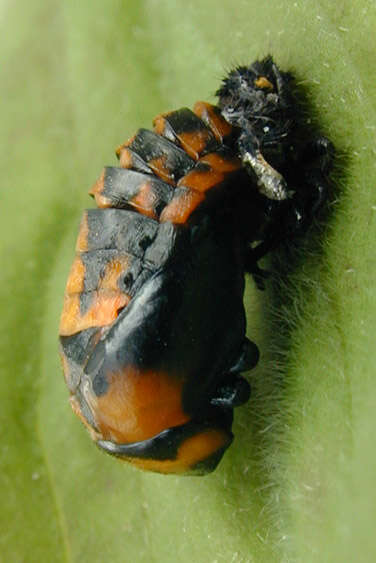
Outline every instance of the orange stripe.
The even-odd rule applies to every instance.
[[[189,156],[196,160],[197,160],[205,148],[208,142],[209,138],[209,130],[199,130],[196,132],[187,132],[181,133],[177,136],[181,144]]]
[[[147,165],[152,169],[154,173],[158,176],[164,181],[170,184],[175,185],[175,180],[173,175],[170,170],[166,165],[167,157],[166,155],[162,155],[147,162]]]
[[[199,117],[209,126],[217,140],[222,141],[224,137],[226,137],[231,134],[232,128],[231,124],[226,121],[220,113],[218,108],[206,102],[199,101],[195,103],[193,110],[195,114]]]
[[[163,210],[160,216],[160,221],[161,223],[169,221],[173,223],[184,224],[192,213],[204,199],[204,195],[196,191],[191,190],[182,193],[178,196],[175,196],[167,206]]]
[[[205,192],[221,183],[224,179],[224,175],[222,173],[212,169],[204,170],[194,169],[191,171],[178,181],[178,187],[183,186],[201,193]]]
[[[146,182],[141,185],[139,191],[128,203],[133,206],[139,210],[143,215],[156,219],[158,218],[154,210],[156,202],[156,196],[152,186],[150,182]]]
[[[235,171],[242,168],[241,160],[235,157],[231,158],[226,158],[222,155],[215,152],[204,155],[198,160],[211,166],[215,170],[219,172],[227,173]]]
[[[135,458],[124,458],[124,460],[141,469],[149,471],[153,471],[166,474],[183,474],[188,472],[198,463],[207,459],[213,454],[222,448],[226,447],[229,443],[229,436],[223,431],[215,429],[208,429],[196,435],[186,439],[182,444],[178,451],[177,459],[173,460],[159,460]]]

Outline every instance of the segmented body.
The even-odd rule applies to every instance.
[[[200,462],[200,441],[216,455],[231,443],[231,413],[227,411],[222,423],[218,424],[218,407],[211,407],[212,415],[208,414],[208,402],[221,381],[217,373],[225,374],[238,359],[245,339],[245,322],[242,301],[244,282],[244,258],[241,247],[244,242],[234,226],[235,211],[226,204],[235,195],[233,184],[236,175],[243,174],[241,161],[224,145],[224,139],[231,135],[232,128],[221,116],[217,108],[206,103],[197,103],[193,112],[185,108],[156,118],[154,131],[140,130],[137,135],[117,150],[121,168],[106,167],[92,191],[99,209],[87,210],[82,220],[76,250],[77,254],[68,280],[60,331],[67,383],[72,395],[72,405],[96,440],[126,444],[148,440],[168,428],[186,426],[181,445],[187,449],[187,435],[194,433],[189,455],[178,461],[147,459],[132,462],[141,466],[168,470],[183,463],[185,471],[196,463],[194,449]],[[118,336],[123,340],[110,362],[107,346],[99,345]],[[188,422],[201,417],[201,409],[205,413],[197,436],[197,426],[186,427]],[[147,311],[150,298],[158,303],[157,310]],[[123,334],[125,323],[132,332],[131,336]],[[130,305],[136,295],[136,301],[131,312]],[[217,346],[226,347],[218,354]],[[213,365],[213,352],[218,358]]]
[[[291,77],[280,72],[270,58],[229,75],[220,91],[221,108],[202,102],[197,102],[192,111],[186,108],[159,116],[154,121],[154,131],[142,129],[117,150],[120,167],[106,167],[91,191],[99,208],[84,211],[76,248],[76,256],[67,282],[60,328],[61,355],[72,406],[99,447],[141,468],[164,473],[205,473],[214,469],[232,440],[233,408],[249,400],[249,386],[239,374],[257,364],[258,350],[245,336],[246,326],[243,299],[245,271],[250,271],[259,279],[257,260],[281,234],[282,217],[299,216],[307,200],[306,196],[291,198],[284,178],[263,157],[264,148],[289,177],[305,178],[308,157],[300,168],[295,132],[290,135],[290,108],[283,90]],[[325,166],[312,164],[319,179],[305,181],[303,194],[310,193],[324,184]],[[272,133],[260,128],[254,107],[275,127]],[[238,103],[236,96],[244,93],[244,76],[248,81],[248,97]],[[249,245],[261,241],[256,250]]]

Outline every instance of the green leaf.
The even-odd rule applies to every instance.
[[[238,2],[143,0],[17,2],[3,1],[0,13],[2,43],[1,238],[2,267],[0,276],[1,338],[0,560],[5,562],[34,561],[146,562],[373,561],[376,557],[373,525],[376,515],[375,392],[374,377],[375,353],[375,158],[376,90],[374,86],[376,6],[371,0]],[[160,112],[192,104],[198,99],[211,100],[224,71],[236,63],[245,63],[271,52],[282,69],[292,69],[307,88],[315,119],[337,148],[336,197],[325,225],[313,232],[299,252],[279,251],[273,261],[274,277],[265,293],[258,292],[250,281],[245,298],[249,314],[249,336],[259,344],[263,359],[250,375],[254,398],[237,412],[234,431],[237,439],[214,474],[203,478],[167,477],[141,473],[99,453],[70,410],[59,363],[56,337],[64,285],[72,258],[79,217],[89,202],[86,193],[104,165],[114,163],[113,149]]]

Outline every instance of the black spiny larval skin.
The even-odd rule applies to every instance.
[[[242,66],[232,70],[224,80],[217,93],[222,114],[226,120],[239,131],[234,140],[234,149],[241,159],[250,175],[255,179],[260,193],[266,196],[269,203],[269,218],[272,222],[268,234],[255,257],[259,257],[275,245],[282,238],[291,233],[304,232],[327,197],[328,185],[328,178],[332,165],[334,150],[331,142],[309,126],[307,118],[304,114],[295,81],[291,73],[281,71],[274,62],[271,55],[260,61],[256,61],[248,67]]]

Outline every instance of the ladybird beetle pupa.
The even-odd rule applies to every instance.
[[[236,68],[224,79],[218,91],[218,106],[198,101],[192,110],[185,108],[155,117],[153,131],[141,129],[118,149],[119,167],[105,167],[91,191],[98,208],[84,211],[73,263],[67,284],[60,327],[60,346],[66,382],[70,392],[72,408],[88,429],[94,441],[103,450],[144,469],[162,473],[203,474],[213,471],[232,441],[233,408],[247,402],[251,389],[241,374],[257,365],[259,349],[245,337],[246,323],[243,302],[245,272],[251,272],[259,283],[263,275],[256,261],[281,240],[285,234],[305,228],[325,198],[332,157],[331,142],[314,134],[297,119],[293,76],[279,70],[270,56],[247,67]]]

